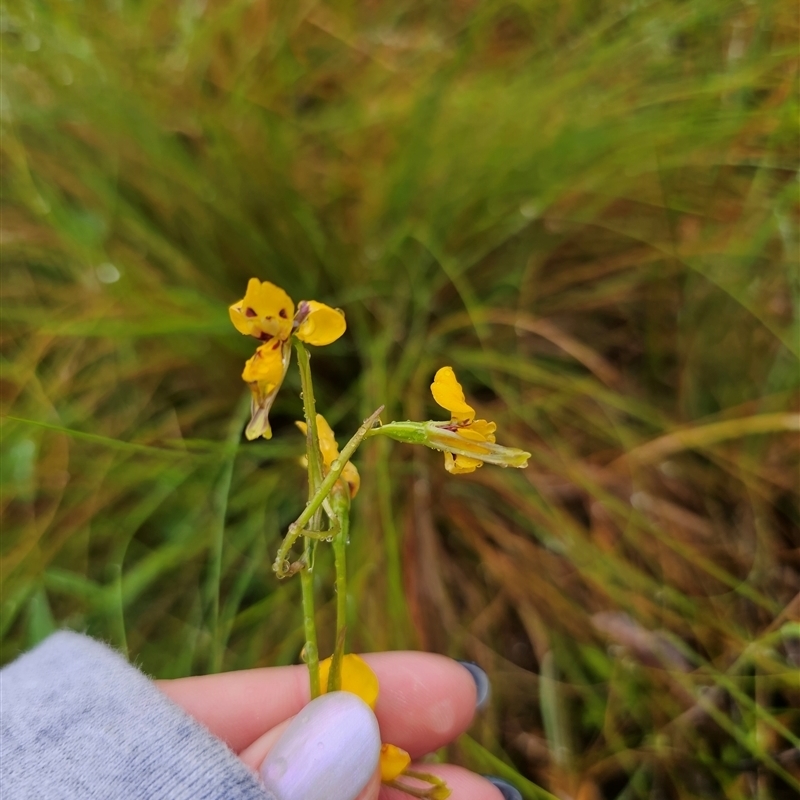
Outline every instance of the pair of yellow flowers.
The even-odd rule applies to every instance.
[[[321,346],[335,342],[347,330],[343,312],[316,301],[301,301],[297,307],[285,291],[272,283],[251,278],[244,298],[229,308],[231,321],[240,333],[254,337],[262,342],[252,357],[246,362],[242,377],[251,390],[251,420],[246,429],[247,439],[272,436],[268,414],[289,367],[292,334],[306,344]],[[438,370],[431,388],[434,400],[451,414],[450,422],[391,423],[377,430],[381,433],[402,441],[422,444],[444,452],[445,466],[450,473],[459,474],[472,472],[484,463],[493,463],[502,466],[525,467],[530,453],[495,444],[495,423],[475,419],[475,411],[468,403],[452,368],[448,366]],[[327,467],[338,455],[338,448],[332,430],[322,418],[318,417],[321,451]],[[350,486],[353,497],[358,487],[358,473],[348,464],[348,474],[342,475]]]

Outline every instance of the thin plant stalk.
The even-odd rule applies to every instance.
[[[295,337],[294,342],[297,354],[304,410],[307,428],[307,451],[309,498],[309,504],[318,493],[322,480],[322,460],[317,426],[315,400],[308,352],[302,342]],[[319,658],[315,619],[313,589],[313,557],[316,544],[312,539],[305,537],[303,555],[304,567],[300,573],[303,610],[303,619],[305,639],[305,659],[308,666],[311,698],[315,698],[320,695]],[[313,514],[311,524],[313,530],[320,530],[322,519],[322,510],[320,506]]]
[[[336,603],[336,636],[337,646],[344,650],[344,635],[347,623],[347,582],[346,549],[349,536],[349,507],[347,507],[339,518],[341,527],[339,534],[335,538],[333,543],[335,567],[337,596]]]
[[[294,343],[297,354],[298,364],[301,382],[301,391],[307,427],[308,472],[309,484],[309,500],[313,497],[322,482],[323,469],[316,415],[316,409],[310,365],[310,357],[308,351],[300,340],[295,337]]]
[[[305,640],[304,656],[309,670],[310,692],[311,699],[318,697],[320,693],[319,666],[319,660],[314,609],[313,584],[313,575],[307,566],[300,573],[303,611],[303,620]],[[309,552],[313,544],[307,539],[304,550],[304,557],[311,558],[313,554]]]
[[[340,528],[333,541],[336,597],[336,641],[329,676],[328,691],[337,691],[341,689],[341,666],[345,650],[347,621],[347,582],[346,551],[349,535],[349,521],[350,503],[349,490],[343,487],[341,481],[334,490],[332,505]]]

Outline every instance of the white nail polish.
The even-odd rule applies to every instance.
[[[378,764],[381,744],[377,720],[368,706],[354,694],[334,691],[312,701],[297,715],[261,765],[260,774],[269,794],[277,800],[354,800],[366,785],[374,773]]]

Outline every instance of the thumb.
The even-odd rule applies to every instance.
[[[380,783],[378,769],[381,742],[377,720],[369,707],[356,695],[345,692],[333,692],[315,699],[287,723],[276,742],[269,732],[264,738],[274,741],[260,766],[259,773],[271,800],[373,800],[377,798]]]

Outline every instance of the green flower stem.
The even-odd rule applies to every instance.
[[[295,522],[291,525],[278,552],[273,569],[279,577],[285,577],[289,571],[288,554],[296,540],[302,535],[303,529],[321,507],[323,503],[330,493],[340,476],[346,464],[351,458],[383,410],[382,405],[366,419],[341,451],[339,457],[333,462],[318,491]]]
[[[346,548],[349,535],[349,507],[340,518],[341,530],[335,538],[333,543],[335,566],[337,599],[336,603],[337,623],[336,627],[337,645],[341,638],[341,647],[344,648],[344,633],[346,628],[347,612],[347,586],[346,563]]]
[[[406,422],[393,422],[384,424],[368,432],[367,437],[380,436],[387,436],[397,441],[413,444],[427,444],[426,423],[422,422],[404,421]]]
[[[332,503],[340,529],[334,538],[333,544],[336,584],[336,642],[329,676],[328,691],[337,691],[341,689],[341,665],[345,650],[345,645],[347,621],[347,590],[346,551],[349,535],[349,524],[350,502],[349,490],[340,482],[334,489],[332,495]]]
[[[306,640],[304,652],[304,656],[309,670],[310,694],[311,699],[318,697],[320,693],[319,666],[319,659],[314,611],[313,582],[313,576],[306,560],[306,565],[300,573],[304,631]],[[304,558],[311,558],[310,548],[312,543],[306,539],[306,547],[304,551]]]
[[[295,337],[294,344],[296,349],[301,382],[301,388],[307,428],[307,452],[309,495],[309,502],[313,499],[319,490],[322,479],[322,462],[317,425],[315,404],[309,354],[302,342]],[[319,666],[319,658],[314,608],[312,562],[315,543],[307,536],[304,540],[304,550],[303,555],[304,567],[301,572],[301,586],[305,640],[305,659],[309,670],[310,694],[312,700],[320,695]],[[315,530],[320,530],[322,512],[320,508],[313,513],[311,527]]]
[[[310,365],[310,357],[308,351],[300,340],[295,337],[294,342],[296,351],[301,382],[301,390],[307,427],[308,472],[309,480],[309,500],[315,495],[322,481],[322,462],[316,416],[315,400]]]

